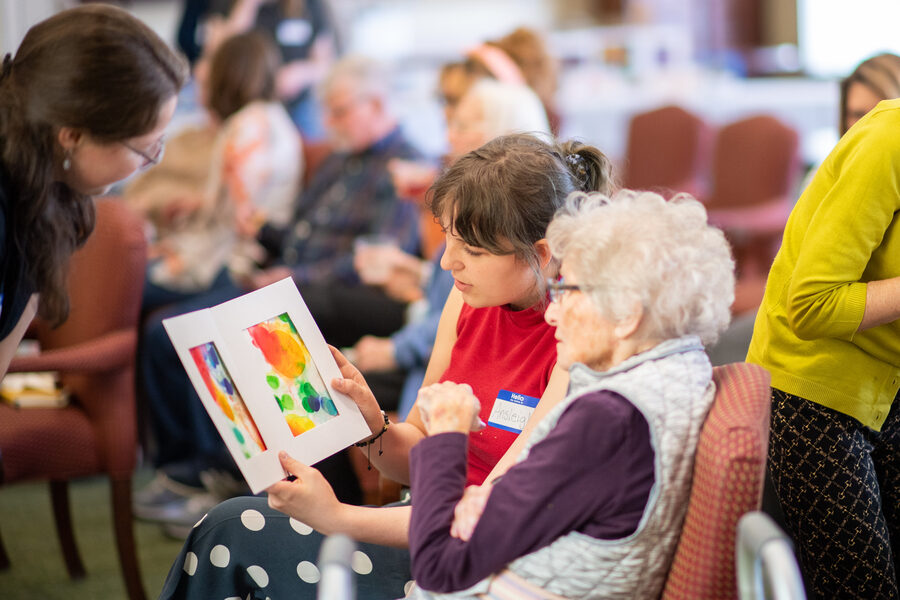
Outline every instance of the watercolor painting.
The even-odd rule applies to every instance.
[[[257,427],[220,356],[213,342],[209,342],[189,349],[190,353],[208,390],[222,413],[231,422],[231,432],[238,444],[245,458],[251,458],[266,450],[266,446]]]
[[[338,411],[311,357],[308,349],[287,313],[281,314],[245,329],[254,347],[258,349],[267,366],[266,381],[292,433],[296,437],[338,416]]]

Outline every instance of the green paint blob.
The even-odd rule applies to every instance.
[[[245,439],[242,433],[238,428],[234,427],[233,429],[233,433],[240,444],[244,444],[245,443]]]
[[[294,410],[295,409],[293,398],[288,394],[283,394],[281,397],[281,402],[282,410]]]
[[[266,382],[273,390],[278,388],[280,386],[280,382],[278,377],[272,374],[266,376]]]

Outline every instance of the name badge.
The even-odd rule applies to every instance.
[[[301,19],[288,19],[280,22],[277,26],[275,36],[277,41],[284,46],[300,46],[305,44],[309,41],[313,34],[312,25],[309,21]]]
[[[540,399],[505,390],[500,390],[494,404],[488,421],[488,425],[518,434],[522,431]]]

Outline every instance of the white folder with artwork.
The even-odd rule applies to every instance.
[[[332,388],[330,382],[341,375],[324,339],[292,280],[288,278],[219,305],[167,319],[163,323],[200,398],[253,493],[257,493],[286,476],[277,455],[282,449],[301,462],[311,465],[370,435],[370,431],[354,401]]]

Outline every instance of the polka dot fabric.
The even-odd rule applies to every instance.
[[[229,500],[214,508],[195,525],[168,576],[160,598],[193,599],[268,598],[315,599],[321,575],[317,563],[322,536],[307,525],[269,507],[265,498],[243,497]],[[360,600],[402,597],[411,578],[408,551],[359,543],[351,561]]]
[[[702,430],[696,455],[691,493],[684,526],[664,591],[662,600],[696,600],[737,598],[735,567],[735,548],[737,521],[746,512],[759,509],[761,498],[767,449],[770,405],[769,373],[761,367],[747,363],[734,363],[713,369],[717,389],[716,398]]]

